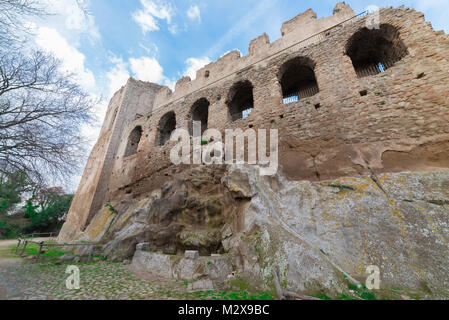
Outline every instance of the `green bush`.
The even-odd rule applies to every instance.
[[[27,217],[31,219],[31,224],[26,228],[26,232],[30,233],[33,232],[47,232],[58,231],[62,225],[62,218],[69,210],[73,197],[73,195],[57,191],[49,188],[41,198],[38,205],[33,205],[32,201],[28,200],[26,205],[23,208]]]
[[[16,238],[22,234],[32,233],[57,232],[61,227],[63,222],[62,218],[68,212],[74,195],[69,194],[65,194],[61,188],[53,188],[41,189],[33,192],[33,197],[27,200],[23,207],[18,208],[17,205],[27,193],[26,191],[30,191],[30,186],[21,175],[5,177],[0,175],[0,238]]]

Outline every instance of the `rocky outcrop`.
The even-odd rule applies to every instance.
[[[257,166],[229,166],[226,170],[218,167],[196,167],[177,174],[161,190],[134,204],[121,203],[114,206],[119,213],[113,214],[106,208],[97,215],[82,237],[83,240],[97,240],[103,244],[104,253],[114,259],[134,256],[133,265],[164,277],[195,280],[207,278],[209,273],[197,271],[213,259],[209,256],[214,253],[223,253],[229,263],[220,268],[228,273],[233,272],[259,290],[273,291],[273,271],[279,266],[282,285],[290,290],[311,294],[322,292],[335,296],[348,290],[348,282],[364,284],[367,277],[366,268],[370,265],[377,265],[381,272],[381,287],[385,290],[393,287],[420,291],[422,296],[447,297],[449,284],[448,268],[449,256],[449,170],[415,173],[391,173],[378,175],[344,178],[324,182],[290,181],[281,175],[270,177],[259,175]],[[200,250],[200,262],[193,263],[184,259],[184,250]],[[148,242],[148,249],[135,251],[137,243]]]
[[[149,242],[152,249],[172,254],[182,253],[186,250],[197,250],[204,255],[223,252],[221,237],[221,230],[225,223],[222,214],[222,189],[220,183],[221,178],[224,172],[224,168],[193,168],[178,175],[171,181],[166,183],[160,191],[152,193],[139,201],[115,203],[107,204],[96,216],[78,240],[96,242],[103,245],[103,252],[108,258],[115,259],[131,258],[134,253],[137,244],[143,242]]]
[[[231,167],[228,175],[224,180],[228,190],[237,199],[246,196],[252,198],[234,211],[244,211],[244,220],[232,226],[232,236],[224,241],[226,251],[235,252],[240,258],[240,267],[249,278],[260,278],[262,283],[269,284],[274,266],[280,266],[282,278],[288,286],[302,292],[313,291],[320,289],[329,292],[341,291],[341,275],[366,283],[366,266],[375,265],[381,269],[382,287],[425,288],[438,295],[446,296],[449,279],[447,275],[448,256],[449,170],[420,173],[383,174],[378,176],[343,178],[327,182],[291,182],[280,176],[273,178],[258,176],[257,170],[251,167]],[[241,180],[245,181],[243,189],[236,187]]]

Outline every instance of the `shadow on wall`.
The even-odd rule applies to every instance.
[[[142,128],[141,126],[137,126],[131,133],[128,139],[128,143],[126,147],[125,154],[124,156],[127,157],[131,156],[137,153],[138,147],[141,139],[142,133]]]
[[[408,50],[400,38],[399,32],[394,26],[387,24],[382,24],[379,29],[372,29],[364,28],[355,33],[349,40],[346,47],[346,53],[351,59],[355,70],[359,78],[374,75],[385,71],[408,54]]]
[[[163,116],[160,121],[158,127],[159,142],[159,146],[163,146],[170,140],[171,134],[176,128],[176,118],[175,113],[171,111]]]

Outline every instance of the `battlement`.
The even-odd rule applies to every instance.
[[[255,63],[259,63],[288,48],[294,44],[299,43],[313,36],[317,36],[315,41],[319,41],[325,39],[316,35],[327,30],[354,17],[355,13],[351,7],[343,2],[339,2],[335,7],[332,16],[318,19],[315,12],[311,9],[300,14],[283,24],[281,30],[282,37],[271,44],[269,38],[266,33],[251,41],[249,45],[249,54],[243,57],[238,50],[234,50],[225,54],[215,62],[209,64],[197,71],[196,77],[193,81],[188,77],[183,77],[177,81],[174,92],[166,87],[158,93],[155,99],[154,109],[162,107],[186,96],[197,90],[216,83],[237,72],[246,68]]]

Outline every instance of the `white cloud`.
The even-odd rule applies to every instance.
[[[447,0],[417,0],[415,4],[417,10],[426,13],[426,20],[431,22],[433,27],[437,30],[443,29],[447,34],[449,31],[449,21],[447,18],[449,14],[449,8],[447,4]]]
[[[76,77],[80,85],[87,90],[92,90],[95,86],[95,78],[93,74],[84,64],[85,60],[85,56],[74,47],[69,44],[66,39],[59,34],[57,30],[45,27],[39,27],[35,40],[35,42],[45,51],[51,53],[62,62],[63,71],[73,73]]]
[[[201,22],[201,15],[199,7],[197,5],[193,5],[188,9],[187,14],[188,18],[192,20],[198,20],[198,22]]]
[[[169,26],[168,29],[170,33],[174,35],[178,33],[180,29],[177,24],[173,24]]]
[[[34,38],[34,42],[45,51],[51,53],[57,58],[62,61],[62,66],[65,71],[72,73],[77,77],[77,82],[87,91],[93,94],[98,93],[95,78],[92,72],[85,65],[86,58],[84,54],[79,51],[81,37],[96,41],[100,39],[100,35],[93,16],[94,15],[88,14],[90,4],[90,0],[37,0],[49,14],[29,22],[33,26],[34,32],[30,34],[30,39]]]
[[[139,43],[139,47],[140,47],[145,51],[147,55],[151,55],[153,56],[157,54],[158,54],[159,50],[158,46],[154,43],[151,43],[147,46],[141,43]]]
[[[189,76],[193,81],[196,77],[196,72],[203,67],[211,62],[211,61],[208,57],[204,57],[202,58],[190,58],[186,60],[186,66],[187,66],[184,72],[184,76]]]
[[[166,78],[163,83],[163,85],[167,86],[169,88],[173,91],[175,90],[176,80]]]
[[[159,63],[154,57],[144,57],[138,58],[130,58],[129,62],[131,70],[136,79],[139,80],[151,82],[166,86],[173,90],[175,85],[176,81],[170,79],[166,77],[163,73],[163,67]]]
[[[135,74],[136,78],[143,81],[147,81],[155,83],[162,83],[165,78],[163,74],[163,69],[155,58],[146,57],[142,57],[137,59],[133,58],[129,59],[131,70]]]
[[[140,0],[143,8],[132,15],[133,18],[141,28],[144,34],[148,32],[159,30],[158,20],[166,20],[169,25],[171,24],[171,20],[174,13],[174,9],[170,3],[163,2],[159,0]]]
[[[133,19],[138,23],[142,30],[144,34],[149,31],[154,31],[159,29],[153,16],[145,13],[146,12],[140,11],[133,14]]]
[[[39,20],[38,25],[57,29],[64,37],[72,42],[78,42],[81,34],[85,34],[92,40],[96,40],[100,39],[100,34],[96,25],[93,15],[87,13],[91,2],[87,0],[39,0],[50,14],[44,19]]]
[[[92,95],[92,98],[99,102],[95,106],[93,112],[96,118],[94,123],[84,124],[81,127],[81,133],[88,141],[92,146],[96,141],[99,135],[102,123],[106,114],[108,103],[105,99],[100,99],[98,96]]]
[[[80,51],[81,39],[88,39],[92,44],[96,44],[101,38],[99,31],[95,23],[94,17],[84,11],[89,9],[90,0],[35,0],[50,14],[40,17],[36,17],[26,22],[31,27],[32,32],[27,36],[30,47],[34,49],[38,49],[50,53],[61,61],[62,72],[72,73],[75,77],[75,81],[81,85],[89,94],[92,101],[100,101],[95,106],[93,113],[99,119],[98,124],[103,119],[106,112],[107,102],[99,99],[99,92],[93,72],[86,67],[86,56]],[[85,124],[80,127],[82,137],[89,139],[87,143],[93,145],[99,134],[100,126],[96,125]],[[65,187],[75,190],[81,176],[75,176],[70,179],[71,182]]]
[[[130,76],[128,69],[127,63],[120,58],[112,57],[111,61],[115,65],[107,72],[106,76],[109,82],[109,86],[108,87],[109,91],[109,95],[108,99],[110,99],[116,91],[118,91],[121,87],[125,85],[128,80]]]
[[[173,90],[176,82],[174,80],[170,79],[163,74],[163,68],[154,57],[143,56],[139,58],[130,58],[129,61],[123,61],[123,59],[115,57],[110,58],[110,61],[115,65],[107,72],[106,76],[109,83],[109,95],[108,100],[112,97],[114,93],[118,91],[121,87],[125,85],[128,79],[132,76],[138,80],[151,82],[166,86]]]

